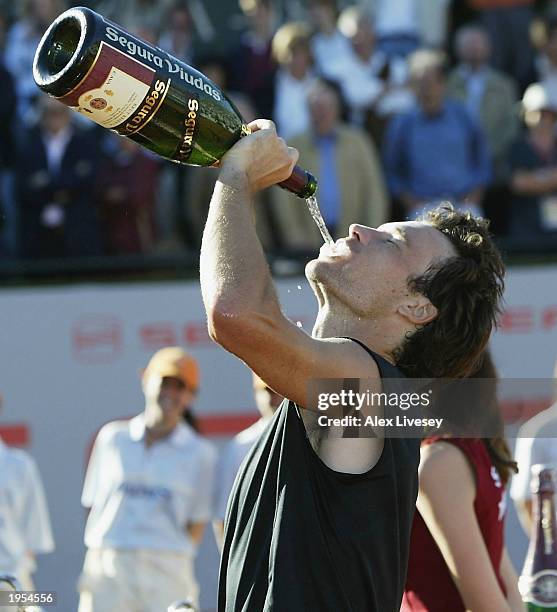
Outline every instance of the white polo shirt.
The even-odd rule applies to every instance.
[[[91,508],[85,531],[85,544],[89,548],[144,549],[166,550],[194,554],[195,548],[185,529],[189,522],[207,522],[212,516],[212,503],[216,458],[215,448],[185,423],[180,423],[169,436],[156,442],[148,448],[144,444],[145,430],[144,415],[140,414],[129,421],[115,421],[104,426],[98,434],[88,466],[81,501],[84,506]]]
[[[22,573],[29,573],[33,571],[34,565],[27,552],[38,553],[48,553],[55,549],[43,485],[35,462],[31,456],[23,450],[8,448],[0,438],[0,574],[11,574],[17,577]]]
[[[515,459],[518,465],[519,473],[513,476],[510,491],[511,498],[516,501],[528,501],[532,495],[530,490],[531,474],[531,467],[536,464],[546,464],[557,468],[557,402],[549,408],[534,416],[522,426],[519,432],[515,448]]]
[[[225,447],[222,453],[219,465],[219,471],[218,486],[216,496],[216,507],[215,520],[224,521],[226,513],[227,503],[238,471],[244,459],[265,428],[272,418],[272,416],[261,418],[248,428],[238,433]]]

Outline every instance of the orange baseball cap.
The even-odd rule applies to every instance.
[[[156,352],[151,358],[145,370],[144,375],[156,374],[162,377],[172,377],[181,380],[188,389],[195,392],[198,390],[200,376],[197,361],[180,347],[166,347]]]

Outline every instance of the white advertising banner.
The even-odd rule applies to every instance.
[[[255,416],[249,371],[243,364],[210,341],[208,336],[198,282],[167,282],[163,283],[115,284],[3,290],[1,296],[0,332],[2,340],[0,393],[5,397],[1,421],[4,437],[28,441],[27,448],[38,462],[45,485],[55,533],[56,552],[41,559],[36,579],[38,589],[58,591],[58,610],[76,610],[75,584],[83,561],[83,532],[85,513],[79,502],[87,451],[98,428],[107,421],[141,412],[143,405],[139,376],[150,355],[161,346],[180,344],[200,361],[201,389],[194,412],[205,419],[211,432],[229,434],[242,421],[227,417]],[[557,353],[557,266],[510,269],[507,280],[506,311],[491,345],[502,376],[509,378],[551,378]],[[310,333],[317,303],[305,279],[289,279],[278,282],[278,292],[286,314]],[[211,535],[207,534],[198,564],[203,609],[214,609],[218,561]],[[221,445],[224,437],[214,437],[215,444]]]

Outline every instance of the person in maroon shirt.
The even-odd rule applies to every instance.
[[[159,184],[160,161],[144,150],[136,143],[128,139],[118,137],[113,141],[114,147],[101,162],[99,179],[96,194],[96,200],[100,218],[105,252],[111,255],[123,255],[149,253],[155,248],[157,237],[155,217],[156,198]]]
[[[504,546],[505,487],[513,471],[517,471],[505,439],[501,437],[487,439],[436,436],[426,438],[422,444],[419,472],[419,492],[411,536],[409,567],[401,612],[523,612],[524,608],[517,586],[517,577]],[[477,399],[486,405],[497,428],[503,430],[496,400],[496,372],[490,354],[486,351],[481,365],[474,375],[482,384],[471,386],[466,394],[451,393],[451,410],[467,410],[474,399],[473,393],[483,392]],[[492,397],[486,399],[486,389]]]

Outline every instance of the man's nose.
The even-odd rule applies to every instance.
[[[352,224],[349,228],[349,236],[356,239],[365,245],[374,240],[384,238],[387,233],[371,227],[357,224]]]

